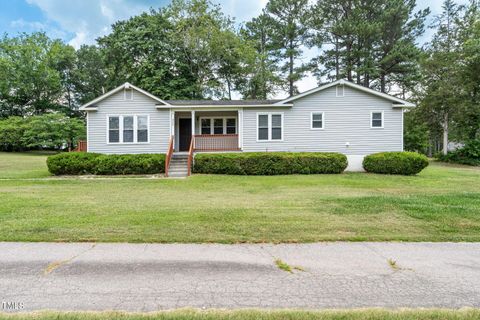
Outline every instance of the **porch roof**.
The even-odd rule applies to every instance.
[[[156,108],[187,108],[198,107],[202,108],[211,107],[213,108],[224,107],[278,107],[277,103],[282,100],[165,100],[168,105],[162,104],[158,104]],[[286,107],[292,107],[291,103],[286,105],[280,105]]]

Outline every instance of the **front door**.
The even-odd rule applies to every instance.
[[[179,151],[188,151],[190,146],[192,131],[191,132],[192,127],[191,118],[180,118],[179,121]]]

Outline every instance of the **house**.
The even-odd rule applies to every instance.
[[[343,80],[339,80],[283,100],[228,101],[208,100],[163,100],[131,84],[126,83],[82,106],[79,110],[86,111],[87,127],[87,151],[109,154],[166,153],[180,159],[183,155],[195,152],[268,152],[272,151],[309,152],[340,152],[347,156],[349,162],[348,171],[362,170],[362,160],[365,155],[378,152],[403,150],[403,111],[415,105],[404,100]]]

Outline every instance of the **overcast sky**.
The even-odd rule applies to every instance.
[[[92,44],[97,37],[107,34],[110,30],[110,25],[115,21],[125,19],[153,7],[158,8],[167,5],[171,0],[0,0],[0,34],[7,33],[13,35],[22,32],[45,31],[49,36],[62,39],[77,48],[83,44]],[[235,18],[238,23],[244,22],[258,15],[268,0],[216,0],[222,7],[224,12],[228,15]],[[430,6],[433,16],[441,11],[442,0],[417,0],[419,10]],[[312,77],[308,77],[298,85],[301,92],[316,86],[316,82]],[[304,59],[307,61],[316,52],[306,51]],[[431,35],[431,30],[419,41],[424,42],[428,40]],[[457,0],[458,3],[466,3],[468,0]]]

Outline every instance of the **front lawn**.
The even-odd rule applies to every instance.
[[[235,311],[213,310],[202,311],[188,310],[183,310],[152,313],[96,313],[92,312],[84,313],[77,312],[65,313],[57,313],[49,312],[25,314],[0,314],[0,320],[117,320],[287,320],[397,320],[469,320],[480,319],[480,311],[476,309],[450,310],[430,310],[426,309],[420,310],[399,310],[363,309],[361,310],[350,310],[346,311],[340,310],[336,311],[332,310],[322,311],[269,311],[247,310]]]
[[[0,241],[96,241],[119,242],[308,242],[330,240],[376,241],[389,240],[420,241],[480,241],[480,170],[476,168],[447,166],[434,162],[418,176],[392,176],[358,173],[349,173],[340,175],[246,176],[196,175],[183,180],[137,178],[49,178],[44,162],[46,157],[41,155],[10,154],[0,153]]]

